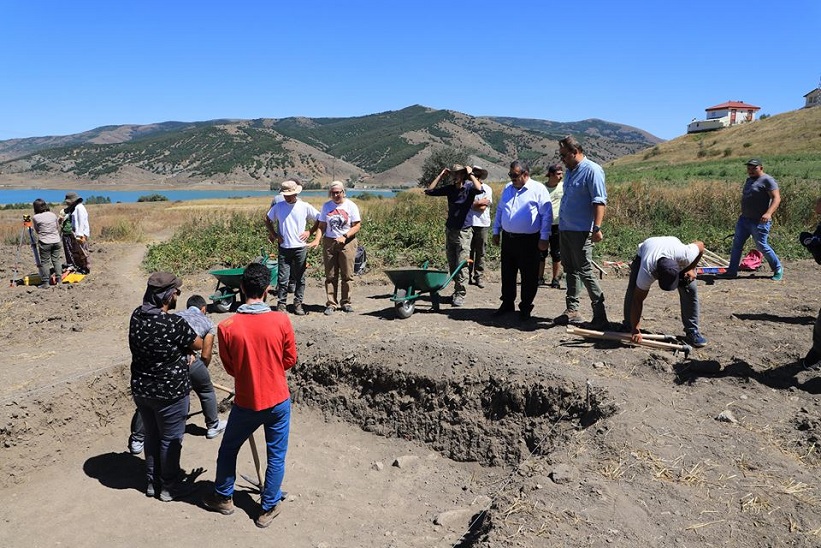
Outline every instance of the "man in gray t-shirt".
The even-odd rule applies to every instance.
[[[783,276],[783,267],[778,257],[768,243],[768,237],[772,223],[772,216],[778,207],[781,201],[779,188],[777,183],[771,176],[764,173],[762,161],[753,157],[746,164],[748,176],[743,187],[741,203],[741,213],[736,225],[729,266],[726,273],[717,277],[724,278],[736,278],[744,245],[747,239],[752,235],[757,249],[761,252],[773,271],[772,279],[779,282]]]

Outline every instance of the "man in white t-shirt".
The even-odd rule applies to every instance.
[[[474,284],[479,288],[485,288],[483,280],[484,274],[484,258],[491,221],[492,189],[489,185],[483,184],[481,193],[474,196],[474,201],[465,221],[465,228],[471,227],[472,233],[469,258],[474,262],[469,264],[469,284]],[[488,172],[480,167],[474,165],[471,171],[481,180],[486,179]]]
[[[317,232],[319,212],[308,203],[298,199],[298,195],[302,190],[302,186],[290,179],[282,183],[280,193],[285,199],[274,203],[266,215],[265,221],[270,241],[278,244],[278,262],[277,311],[286,312],[286,308],[289,278],[293,277],[296,282],[294,294],[294,315],[306,315],[303,305],[305,286],[305,272],[308,249],[317,245],[317,241],[308,243],[309,237]],[[305,229],[308,222],[313,223],[310,229]]]
[[[325,315],[333,314],[338,307],[347,313],[353,312],[351,290],[353,285],[355,257],[358,245],[357,235],[361,227],[361,216],[358,206],[346,197],[344,183],[335,180],[329,187],[329,199],[322,207],[319,218],[319,228],[324,234],[322,241],[323,264],[325,269],[326,306]]]
[[[638,246],[637,254],[631,264],[631,272],[624,303],[624,323],[631,333],[631,339],[635,342],[641,342],[642,336],[639,328],[644,302],[654,281],[658,280],[659,285],[664,292],[678,288],[681,307],[681,317],[685,330],[685,341],[693,347],[704,347],[708,342],[699,332],[699,305],[697,292],[695,268],[704,251],[704,244],[699,241],[684,245],[678,238],[668,236],[648,238]]]

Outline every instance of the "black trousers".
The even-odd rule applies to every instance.
[[[502,306],[511,308],[515,306],[517,274],[521,276],[520,310],[530,312],[538,289],[538,275],[540,256],[538,245],[540,237],[540,233],[526,234],[515,234],[502,231],[501,250]]]

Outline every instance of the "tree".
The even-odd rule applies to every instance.
[[[449,167],[455,164],[466,165],[469,160],[469,155],[466,150],[446,147],[435,149],[424,162],[422,168],[422,175],[418,181],[419,186],[426,187],[444,168]]]

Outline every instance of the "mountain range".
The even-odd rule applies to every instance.
[[[153,124],[105,126],[73,135],[26,138],[0,141],[0,184],[28,181],[36,185],[52,182],[194,185],[265,185],[280,181],[287,176],[297,175],[304,181],[322,185],[336,178],[371,186],[400,186],[414,183],[421,173],[423,162],[437,146],[466,149],[473,162],[489,170],[491,179],[504,179],[510,160],[522,159],[542,168],[558,160],[557,139],[574,134],[582,143],[588,156],[601,163],[657,145],[663,140],[635,127],[594,119],[566,123],[509,117],[475,117],[463,113],[415,105],[400,110],[347,118],[222,119],[198,122],[165,122]]]

